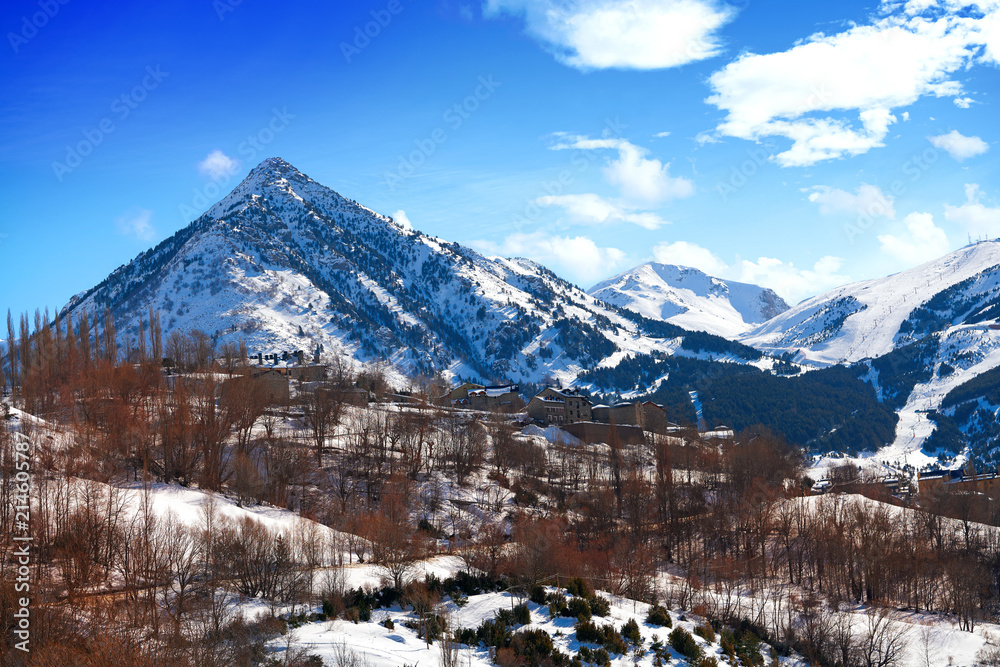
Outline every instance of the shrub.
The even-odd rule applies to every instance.
[[[737,629],[722,628],[719,634],[721,635],[720,643],[723,650],[730,658],[730,662],[738,661],[742,664],[753,666],[762,666],[765,662],[760,650],[761,642],[755,633],[748,627],[741,623]]]
[[[536,585],[531,587],[529,594],[530,601],[539,605],[544,605],[547,601],[547,594],[544,587],[540,585]]]
[[[447,626],[445,619],[440,614],[432,614],[427,616],[424,622],[424,632],[427,643],[432,643],[436,640],[440,639],[445,631]]]
[[[610,612],[610,603],[606,598],[596,595],[589,599],[589,605],[593,615],[603,617],[607,616]]]
[[[624,639],[633,645],[637,646],[642,644],[642,638],[638,624],[634,618],[630,618],[623,626],[621,630],[621,634]]]
[[[588,621],[586,622],[578,622],[575,627],[577,637],[578,641],[602,645],[609,653],[625,654],[628,649],[621,635],[613,625],[609,624],[599,627],[592,622]]]
[[[575,627],[575,631],[577,636],[578,641],[590,643],[601,643],[603,635],[598,627],[593,622],[578,622]]]
[[[669,637],[669,641],[672,648],[680,654],[691,659],[697,659],[702,657],[702,651],[691,634],[682,628],[678,627],[671,631]]]
[[[575,618],[580,621],[589,621],[592,617],[591,608],[586,599],[579,597],[575,597],[570,599],[564,610],[561,610],[561,615]]]
[[[530,611],[526,604],[522,603],[514,607],[513,613],[514,621],[519,625],[526,625],[531,622]]]
[[[388,617],[383,621],[382,625],[386,628],[386,629],[391,631],[394,630],[394,623],[392,619]]]
[[[651,607],[646,618],[646,622],[652,625],[663,627],[672,627],[672,620],[668,611],[662,605],[656,605]]]
[[[584,598],[590,598],[594,596],[594,590],[590,583],[580,577],[576,577],[570,581],[566,587],[567,592],[572,595]]]
[[[479,642],[477,636],[477,630],[470,628],[461,628],[455,631],[454,635],[456,643],[464,644],[473,647],[477,646]]]
[[[710,643],[715,643],[716,639],[716,634],[711,626],[707,622],[695,628],[695,633],[703,638]]]
[[[601,648],[596,651],[594,655],[594,663],[602,667],[605,667],[610,664],[610,656],[607,650]]]
[[[327,618],[333,617],[337,615],[335,606],[333,601],[328,598],[324,598],[322,602],[322,612]]]
[[[479,642],[483,643],[487,647],[505,647],[509,645],[512,636],[509,627],[504,623],[498,619],[488,619],[483,621],[476,631],[476,636]]]
[[[515,614],[514,609],[500,608],[495,611],[495,619],[499,622],[509,627],[515,625]]]
[[[528,664],[539,664],[553,653],[554,645],[551,636],[543,630],[535,629],[533,630],[523,630],[515,634],[512,639],[511,646],[515,653],[525,658]]]
[[[556,596],[549,596],[550,603],[549,604],[549,613],[550,617],[554,618],[567,615],[568,605],[564,596],[560,594]]]

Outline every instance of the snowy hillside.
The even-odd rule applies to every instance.
[[[857,361],[880,356],[928,334],[946,331],[954,325],[969,323],[984,328],[1000,314],[1000,242],[994,241],[975,244],[918,267],[887,277],[847,285],[805,301],[740,337],[741,341],[762,350],[776,353],[793,352],[798,360],[823,365]]]
[[[946,394],[1000,364],[1000,242],[994,241],[974,244],[916,268],[883,278],[845,286],[804,302],[741,337],[741,341],[773,354],[789,353],[799,362],[821,366],[861,362],[865,378],[900,415],[893,446],[877,454],[883,460],[926,464],[932,460],[918,454],[936,428],[930,413],[940,409]],[[956,454],[962,447],[953,442],[949,453]],[[973,453],[990,458],[984,448]]]
[[[667,321],[687,329],[706,332],[733,338],[788,310],[788,305],[772,290],[755,285],[726,281],[710,276],[695,268],[658,263],[646,263],[593,286],[588,293],[608,303],[635,311],[649,318]]]
[[[77,317],[85,310],[93,316],[111,308],[122,346],[133,346],[149,309],[160,313],[165,342],[173,331],[202,330],[219,344],[244,338],[250,352],[322,349],[324,360],[337,353],[366,363],[386,359],[399,374],[410,376],[444,371],[496,380],[540,381],[549,375],[569,384],[585,369],[617,363],[628,354],[670,354],[683,344],[685,331],[678,329],[649,331],[651,325],[635,314],[608,306],[535,263],[520,259],[487,258],[467,248],[405,228],[313,181],[283,160],[272,157],[254,168],[240,185],[187,228],[120,268],[96,287],[73,299],[65,311]]]

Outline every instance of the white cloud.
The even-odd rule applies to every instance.
[[[858,216],[894,218],[896,213],[894,207],[894,201],[893,197],[882,192],[880,188],[867,184],[861,184],[854,194],[846,191],[825,186],[815,186],[804,191],[809,192],[808,200],[819,205],[820,213],[826,215],[834,214],[843,212]]]
[[[728,270],[727,264],[715,255],[711,251],[696,244],[683,241],[672,242],[664,242],[657,245],[653,248],[653,258],[660,263],[694,267],[712,276],[720,276],[725,274]]]
[[[658,204],[670,199],[682,198],[694,195],[694,186],[691,181],[682,177],[670,177],[669,172],[669,163],[664,164],[656,159],[645,158],[646,151],[628,142],[623,142],[618,148],[620,157],[605,167],[603,173],[610,184],[619,186],[624,196],[631,200],[651,205]]]
[[[394,221],[398,224],[404,229],[409,231],[413,229],[413,226],[407,215],[404,210],[400,209],[391,215]]]
[[[661,243],[654,247],[653,256],[656,261],[695,267],[712,276],[764,286],[772,289],[788,302],[793,304],[834,287],[850,282],[850,277],[840,273],[843,263],[841,258],[830,256],[823,257],[810,268],[800,269],[794,263],[766,257],[759,257],[756,261],[742,260],[733,265],[729,265],[709,250],[694,243],[680,241]]]
[[[839,257],[825,256],[815,263],[811,269],[800,269],[791,262],[784,262],[776,258],[761,257],[755,262],[744,260],[730,271],[732,278],[741,281],[761,285],[772,289],[791,304],[795,304],[806,298],[847,283],[851,280],[849,276],[839,273],[844,261]]]
[[[198,168],[201,173],[214,180],[221,180],[230,176],[238,170],[240,165],[239,161],[226,155],[221,150],[215,150],[210,153],[198,164]]]
[[[983,19],[930,9],[925,15],[894,15],[832,35],[816,34],[785,51],[767,54],[746,53],[709,77],[713,94],[706,100],[728,114],[716,128],[716,134],[751,140],[774,136],[789,138],[792,147],[773,158],[782,166],[808,166],[821,161],[861,154],[882,145],[895,118],[892,110],[911,105],[924,96],[960,96],[963,87],[950,76],[971,64],[981,50],[988,18],[995,21],[1000,9],[994,9]],[[928,10],[926,3],[910,3],[914,14]]]
[[[499,244],[488,241],[474,241],[469,244],[487,254],[509,257],[525,257],[546,265],[580,285],[590,285],[623,267],[626,262],[626,253],[616,248],[599,246],[590,238],[583,236],[568,237],[549,234],[543,231],[528,233],[516,233],[508,236]]]
[[[688,197],[694,194],[695,190],[693,182],[683,177],[672,177],[669,173],[670,163],[662,163],[659,159],[645,157],[649,154],[647,149],[637,146],[626,140],[610,138],[594,139],[583,136],[559,135],[560,141],[550,148],[554,150],[578,149],[583,150],[614,149],[618,151],[618,158],[609,160],[603,171],[606,182],[619,187],[623,197],[634,207],[659,205],[669,200]]]
[[[624,222],[634,224],[647,229],[655,229],[668,223],[654,213],[632,211],[621,204],[607,200],[596,194],[588,193],[553,196],[543,196],[536,199],[537,204],[544,207],[561,207],[565,210],[567,222],[586,225],[598,225]]]
[[[655,138],[665,138],[670,136],[671,132],[669,131],[663,131],[657,133],[653,135]]]
[[[735,9],[715,0],[577,0],[570,2],[555,0],[485,0],[485,15],[494,16],[503,13],[524,17],[527,32],[544,44],[561,63],[584,70],[609,68],[656,69],[675,67],[717,55],[721,50],[718,30],[735,16]]]
[[[905,6],[905,12],[910,16],[922,13],[937,4],[937,0],[909,0]]]
[[[983,154],[988,151],[989,145],[978,136],[964,136],[955,129],[946,134],[928,137],[929,141],[937,148],[946,151],[954,159],[960,161]]]
[[[149,242],[156,238],[156,231],[151,222],[153,211],[146,209],[138,208],[130,211],[115,219],[115,226],[118,233],[127,236],[135,237],[137,240]]]
[[[944,231],[935,225],[932,214],[927,213],[912,213],[903,220],[906,230],[905,234],[899,235],[886,234],[878,236],[882,252],[906,264],[915,265],[937,258],[946,252],[949,247],[948,238]]]
[[[958,206],[945,205],[945,216],[947,220],[961,225],[966,232],[976,238],[983,237],[990,239],[1000,238],[1000,207],[989,207],[980,202],[980,189],[978,184],[966,184],[965,189],[967,201],[964,205]]]
[[[968,109],[974,102],[973,98],[965,97],[955,98],[953,101],[956,106],[962,109]]]

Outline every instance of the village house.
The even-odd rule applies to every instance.
[[[549,387],[536,394],[528,404],[527,408],[529,416],[533,421],[547,425],[555,425],[568,424],[581,421],[590,421],[592,417],[592,409],[590,400],[576,389],[557,389]]]
[[[918,493],[925,494],[939,490],[951,492],[982,494],[987,497],[995,499],[1000,498],[1000,475],[995,471],[978,474],[973,470],[964,471],[960,469],[954,470],[937,470],[918,473],[917,485]]]
[[[642,402],[620,402],[613,406],[603,405],[597,405],[592,408],[592,420],[597,423],[636,426],[648,431],[664,434],[678,427],[667,420],[665,410],[662,406],[651,401]]]
[[[232,390],[238,382],[244,381],[244,377],[249,377],[255,382],[264,387],[269,404],[287,405],[290,401],[290,394],[289,381],[287,377],[273,369],[255,370],[247,376],[225,380],[219,387],[220,398],[224,398],[228,392]]]
[[[284,368],[275,369],[286,374],[292,380],[298,380],[304,382],[314,382],[323,380],[327,378],[328,371],[328,367],[324,365],[313,365],[303,366],[292,366]]]
[[[343,387],[338,387],[334,385],[320,385],[315,388],[316,393],[332,394],[333,399],[345,405],[349,405],[357,407],[367,407],[371,399],[371,395],[368,390],[357,386]]]
[[[612,440],[616,440],[621,444],[627,446],[645,444],[645,433],[641,427],[635,426],[591,422],[577,422],[561,426],[562,430],[587,444],[596,444],[600,443],[609,444]]]
[[[679,430],[679,426],[671,422],[667,419],[667,414],[665,409],[662,405],[649,401],[642,402],[642,408],[644,416],[643,426],[645,430],[660,434],[667,434]]]
[[[460,402],[468,400],[468,391],[473,390],[481,389],[485,386],[475,383],[467,382],[453,388],[447,393],[440,397],[439,402],[445,405],[458,405]]]
[[[439,399],[441,403],[461,408],[485,411],[515,411],[523,408],[523,402],[519,394],[519,385],[486,386],[474,383],[465,383],[453,389]]]

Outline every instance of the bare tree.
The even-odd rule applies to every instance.
[[[420,552],[408,527],[401,521],[390,517],[381,512],[369,518],[367,536],[371,541],[372,561],[383,569],[391,580],[394,588],[401,591],[408,582],[410,573],[420,556]]]
[[[270,393],[265,384],[250,376],[245,376],[229,380],[224,383],[220,403],[227,416],[227,420],[236,428],[238,439],[237,443],[240,451],[245,453],[249,451],[253,428],[264,413],[271,399]]]
[[[312,435],[314,448],[318,464],[322,466],[322,459],[327,440],[341,420],[344,402],[341,392],[338,388],[326,387],[317,387],[314,391],[307,393],[304,398],[303,404],[305,420],[309,427]]]
[[[893,667],[903,663],[907,656],[907,646],[906,637],[909,631],[908,627],[893,620],[889,609],[883,607],[876,609],[871,609],[866,614],[866,626],[859,643],[858,651],[863,667]]]

